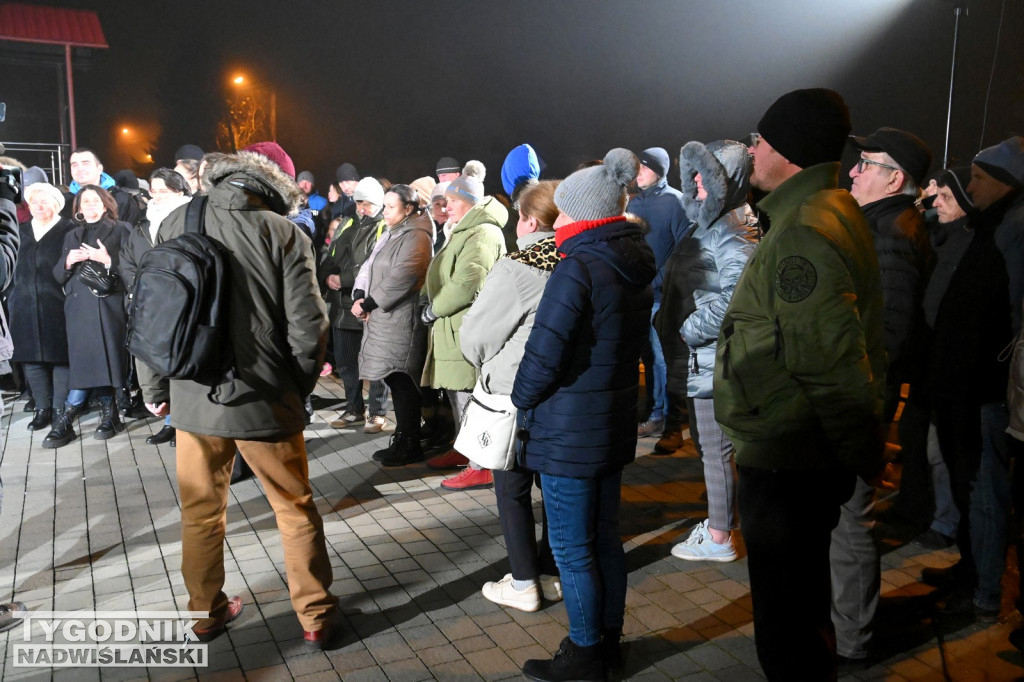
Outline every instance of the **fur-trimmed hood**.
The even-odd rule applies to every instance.
[[[680,167],[682,191],[685,209],[689,217],[697,222],[700,227],[708,227],[722,215],[746,203],[750,188],[750,178],[753,166],[747,147],[741,143],[729,140],[720,140],[706,144],[692,140],[682,147],[680,155]],[[702,201],[697,200],[697,188],[695,176],[699,172],[708,197]]]
[[[202,179],[203,192],[208,194],[212,189],[231,176],[244,175],[248,180],[237,178],[239,188],[262,199],[268,208],[281,215],[286,216],[295,212],[301,207],[304,195],[293,179],[286,174],[278,165],[265,156],[252,152],[241,151],[235,154],[224,154],[210,155]]]

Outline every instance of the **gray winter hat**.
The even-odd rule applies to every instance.
[[[997,145],[984,149],[977,154],[973,162],[998,181],[1015,188],[1024,188],[1024,137],[1016,136],[1007,139]]]
[[[304,180],[308,181],[315,186],[315,179],[313,174],[309,170],[304,170],[297,175],[296,182],[301,182]]]
[[[621,148],[614,148],[607,153],[602,164],[580,170],[570,175],[559,184],[554,196],[554,202],[560,211],[576,221],[600,220],[622,214],[626,201],[626,188],[636,177],[639,165],[637,157],[631,151]]]
[[[670,167],[670,161],[668,153],[664,148],[658,147],[652,147],[643,151],[640,158],[640,163],[649,168],[660,177],[665,177]]]
[[[479,161],[471,160],[463,167],[461,175],[451,182],[445,191],[446,195],[461,199],[473,206],[483,200],[485,193],[483,181],[486,176],[485,166]]]
[[[37,166],[33,166],[26,169],[23,173],[23,187],[26,188],[32,184],[39,182],[47,183],[48,181],[47,175],[43,169]]]

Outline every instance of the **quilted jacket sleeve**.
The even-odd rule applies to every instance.
[[[487,278],[479,295],[463,319],[460,329],[460,344],[464,357],[479,370],[485,362],[495,357],[522,324],[526,316],[513,269],[516,265],[511,261],[504,259],[497,263]]]
[[[534,326],[527,341],[523,358],[517,373],[511,398],[518,409],[532,409],[552,395],[560,383],[567,370],[591,296],[591,283],[588,270],[578,259],[569,258],[561,262],[552,274],[539,305]]]
[[[702,305],[685,320],[680,330],[683,339],[691,349],[701,347],[715,342],[719,335],[721,325],[733,293],[747,263],[757,244],[758,233],[756,227],[735,219],[730,219],[721,230],[715,230],[710,246],[717,270],[719,291],[710,301]]]
[[[422,230],[413,230],[398,239],[397,249],[389,260],[390,266],[386,277],[380,282],[370,282],[368,294],[381,310],[389,311],[412,293],[417,292],[422,285],[423,279],[431,258],[432,248],[429,235]]]
[[[499,228],[488,224],[480,227],[464,243],[457,257],[451,278],[431,299],[432,311],[439,317],[448,317],[470,306],[483,285],[488,273],[504,250],[504,240]]]

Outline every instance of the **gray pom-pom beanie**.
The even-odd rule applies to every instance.
[[[452,181],[445,191],[446,195],[461,199],[472,205],[479,203],[485,196],[483,181],[486,175],[486,167],[479,161],[471,160],[463,167],[461,175]]]
[[[554,196],[554,202],[560,211],[576,221],[600,220],[622,214],[626,197],[626,189],[636,177],[639,165],[637,157],[627,149],[615,148],[607,152],[602,164],[577,171],[561,182]]]

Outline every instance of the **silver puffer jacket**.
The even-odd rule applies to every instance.
[[[693,298],[679,332],[688,349],[687,396],[695,398],[712,398],[716,344],[721,324],[735,287],[761,235],[757,219],[747,201],[752,163],[746,146],[734,141],[717,141],[705,145],[699,142],[689,142],[681,149],[680,164],[684,202],[689,217],[698,225],[676,249],[680,260],[673,264],[673,277],[683,277],[679,290],[685,299]],[[697,199],[696,176],[699,172],[707,197],[702,201]]]

